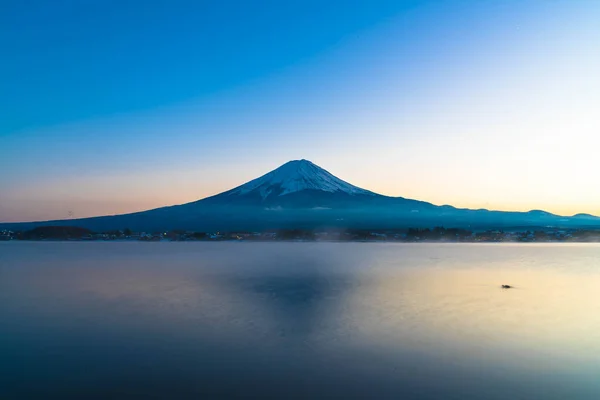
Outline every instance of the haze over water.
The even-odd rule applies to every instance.
[[[263,398],[269,396],[319,398],[519,399],[598,399],[600,390],[600,246],[555,244],[523,245],[308,243],[90,243],[0,242],[0,355],[0,399],[136,398]],[[500,284],[515,285],[515,289],[500,290]]]

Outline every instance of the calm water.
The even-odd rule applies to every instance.
[[[110,399],[264,398],[517,399],[600,399],[600,245],[476,245],[321,243],[79,243],[0,242],[0,399]],[[502,291],[500,284],[512,284],[517,288]]]

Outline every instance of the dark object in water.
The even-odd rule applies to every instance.
[[[504,285],[504,283],[501,287],[504,289],[509,289],[513,287],[509,285]]]

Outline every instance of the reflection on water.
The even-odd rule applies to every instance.
[[[460,399],[501,398],[600,399],[600,245],[492,245],[267,243],[0,243],[0,355],[0,398],[247,398],[252,397]],[[514,289],[502,290],[500,284],[514,285]]]

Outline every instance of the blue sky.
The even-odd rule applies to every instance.
[[[294,2],[88,1],[4,1],[0,15],[0,47],[5,57],[0,70],[0,222],[119,213],[196,200],[243,183],[291,159],[307,158],[352,183],[378,192],[467,207],[524,210],[542,208],[561,213],[590,212],[600,215],[600,190],[594,187],[596,133],[600,127],[595,115],[600,103],[600,26],[600,4],[589,1],[312,1]]]
[[[414,7],[415,2],[385,1],[373,7],[366,0],[352,3],[309,1],[296,2],[188,1],[61,1],[6,2],[1,25],[3,41],[11,56],[3,68],[3,75],[12,78],[5,81],[7,95],[2,104],[9,118],[2,121],[2,131],[6,132],[153,108],[212,95],[270,75],[334,47],[348,35],[369,27],[403,10]]]

